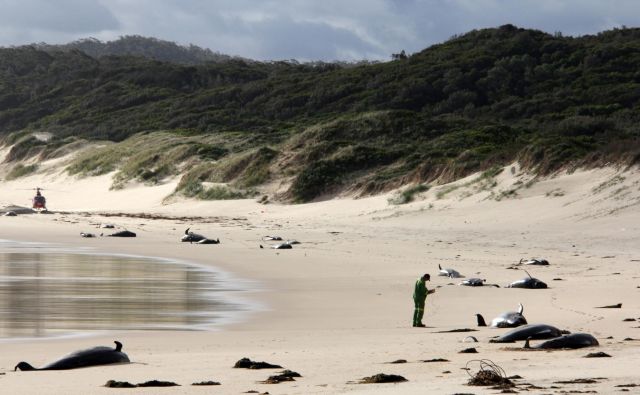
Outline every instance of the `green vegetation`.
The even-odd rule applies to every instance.
[[[231,188],[227,186],[218,186],[204,187],[201,182],[193,181],[188,181],[179,190],[181,195],[188,197],[196,198],[204,200],[220,200],[243,199],[252,197],[257,195],[257,192],[253,190],[239,190]]]
[[[624,182],[626,178],[622,176],[618,175],[617,175],[612,178],[608,180],[603,182],[597,186],[592,189],[592,192],[595,194],[599,193],[603,191],[621,183]]]
[[[67,169],[71,174],[96,175],[115,171],[114,188],[122,187],[131,180],[151,184],[182,175],[177,192],[188,192],[205,182],[228,183],[233,190],[251,190],[273,180],[286,180],[291,185],[285,197],[294,202],[308,201],[346,191],[369,195],[410,183],[445,182],[519,161],[525,170],[544,175],[563,169],[639,160],[640,80],[640,29],[615,29],[591,36],[563,37],[506,25],[499,28],[476,30],[410,55],[386,63],[346,65],[342,64],[279,62],[266,63],[230,58],[212,62],[178,60],[185,52],[161,41],[150,43],[132,36],[120,44],[128,56],[108,56],[86,49],[106,50],[102,43],[88,42],[72,48],[34,47],[0,48],[0,142],[12,146],[7,162],[57,157],[82,147],[102,146],[84,150]],[[155,51],[174,52],[173,63],[148,59]],[[34,132],[47,132],[53,137],[46,141],[33,137]],[[205,55],[194,48],[190,56]]]
[[[20,163],[12,168],[10,172],[6,175],[5,180],[12,180],[29,175],[35,172],[38,168],[37,164],[24,165]]]
[[[68,44],[60,45],[36,44],[37,48],[48,52],[65,51],[80,51],[92,57],[97,58],[108,56],[141,56],[156,60],[190,65],[211,62],[224,62],[232,59],[232,57],[198,47],[194,45],[182,46],[172,42],[135,35],[127,35],[113,41],[103,42],[94,38],[83,39],[72,42]]]
[[[503,168],[498,166],[494,166],[484,171],[477,177],[467,182],[443,186],[436,194],[436,199],[442,199],[450,193],[462,188],[467,188],[475,185],[476,191],[483,191],[488,190],[498,185],[494,178],[503,171]]]
[[[417,185],[411,186],[397,194],[398,195],[388,201],[392,204],[399,205],[409,203],[415,199],[415,195],[428,191],[431,186],[423,184],[419,184]]]

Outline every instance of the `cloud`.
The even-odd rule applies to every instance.
[[[94,37],[104,40],[112,40],[124,35],[136,34],[205,47],[219,52],[262,60],[292,59],[309,60],[330,60],[389,59],[390,54],[404,49],[411,53],[470,30],[511,23],[522,27],[539,29],[551,33],[558,31],[566,35],[592,34],[621,25],[634,26],[640,18],[640,2],[633,0],[391,0],[90,0],[0,0],[0,45],[16,45],[34,42],[62,43],[85,37]]]
[[[4,45],[17,44],[22,44],[35,41],[45,41],[49,38],[65,37],[73,39],[86,36],[102,30],[116,30],[120,27],[117,18],[106,8],[96,1],[84,0],[59,0],[55,1],[39,0],[0,0],[0,32],[4,33],[2,41]]]

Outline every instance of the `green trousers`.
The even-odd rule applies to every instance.
[[[423,325],[422,321],[424,314],[425,301],[415,301],[414,299],[414,306],[415,304],[413,319],[413,325],[414,327]]]

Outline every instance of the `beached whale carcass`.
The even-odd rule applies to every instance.
[[[21,362],[16,365],[14,370],[30,371],[37,370],[63,370],[119,363],[126,363],[130,362],[129,358],[122,350],[122,344],[115,340],[116,348],[100,346],[88,349],[77,351],[67,355],[58,360],[48,364],[40,368],[35,368],[27,362]]]
[[[554,338],[533,346],[530,346],[528,338],[525,343],[524,348],[529,349],[574,349],[594,346],[598,346],[599,343],[595,337],[590,334],[584,333],[573,333]]]
[[[559,337],[566,333],[553,326],[545,324],[528,324],[516,328],[494,339],[491,339],[490,342],[495,343],[506,343],[523,340],[532,339],[549,339]]]
[[[448,268],[443,269],[440,264],[438,265],[439,269],[439,276],[446,276],[450,278],[459,278],[464,277],[464,276],[454,269]]]
[[[526,278],[519,280],[513,282],[506,287],[511,288],[516,288],[537,289],[547,289],[547,284],[538,279],[534,278],[525,270],[528,276]]]
[[[501,314],[497,317],[493,319],[490,326],[496,328],[503,328],[516,327],[527,324],[527,320],[523,315],[523,306],[520,302],[518,312],[512,311],[506,312]],[[487,326],[485,320],[481,314],[476,314],[477,322],[478,326]]]

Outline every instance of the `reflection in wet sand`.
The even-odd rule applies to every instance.
[[[221,298],[222,284],[216,278],[216,273],[202,268],[165,260],[139,257],[63,253],[24,248],[24,252],[15,247],[8,249],[0,249],[0,338],[15,337],[40,337],[101,330],[178,329],[191,329],[216,322],[223,314],[239,307],[230,304]]]

